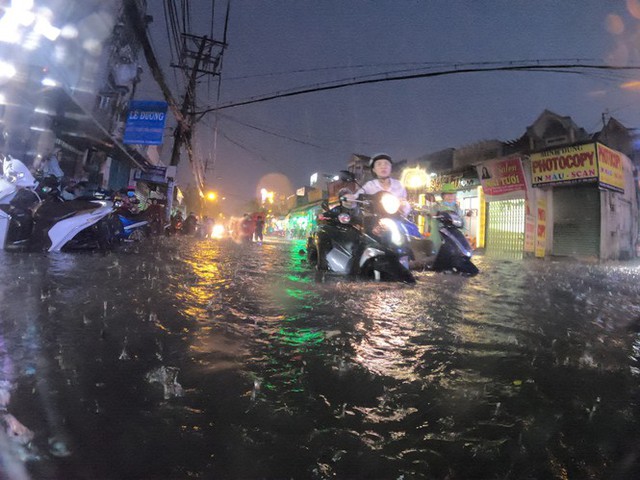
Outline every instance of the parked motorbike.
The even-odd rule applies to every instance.
[[[411,253],[408,239],[403,230],[402,220],[398,212],[400,204],[397,198],[388,192],[379,192],[373,195],[360,197],[355,208],[350,208],[343,197],[339,205],[330,209],[324,204],[324,212],[318,217],[318,227],[307,243],[307,261],[321,271],[329,271],[344,275],[352,275],[379,280],[401,281],[407,283],[415,283],[415,279],[408,267],[408,258]]]
[[[10,250],[39,250],[56,251],[95,248],[106,249],[114,245],[122,228],[118,218],[113,214],[113,202],[96,199],[63,201],[46,181],[37,182],[26,166],[19,160],[8,158],[3,163],[3,175],[0,184],[0,241],[3,248]]]
[[[21,162],[8,156],[4,157],[0,179],[0,248],[4,248],[8,245],[15,245],[21,248],[27,245],[33,228],[32,207],[42,201],[36,190],[38,183],[25,165]]]
[[[120,237],[124,242],[132,242],[139,241],[151,235],[151,228],[149,219],[144,212],[140,212],[137,208],[137,201],[132,203],[132,199],[128,198],[121,198],[117,195],[114,199],[115,212],[122,226],[122,231]]]
[[[416,267],[420,267],[438,272],[446,271],[468,275],[475,275],[480,272],[471,260],[473,250],[461,230],[463,223],[459,215],[452,211],[439,211],[432,217],[438,220],[442,243],[436,252],[433,251],[433,242],[421,236],[415,224],[409,222],[413,227],[407,229],[409,233],[409,239],[413,253],[411,265]]]

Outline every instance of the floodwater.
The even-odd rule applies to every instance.
[[[640,262],[594,265],[565,261],[524,260],[508,262],[477,256],[482,273],[472,278],[420,271],[417,285],[365,282],[333,277],[318,278],[299,253],[303,243],[266,241],[263,245],[239,246],[230,242],[179,238],[157,238],[124,251],[107,254],[0,254],[0,421],[0,478],[120,479],[227,478],[237,479],[414,478],[452,479],[637,478],[640,473]]]

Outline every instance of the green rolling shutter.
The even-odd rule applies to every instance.
[[[600,249],[600,191],[593,185],[585,185],[583,186],[557,187],[553,188],[553,208],[554,212],[553,225],[553,255],[566,256],[592,256],[599,257]]]

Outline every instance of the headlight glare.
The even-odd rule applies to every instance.
[[[384,194],[381,198],[381,204],[384,210],[389,214],[395,214],[399,210],[400,206],[400,201],[395,195],[389,194]]]

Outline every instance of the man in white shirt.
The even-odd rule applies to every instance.
[[[367,194],[371,195],[383,191],[387,191],[397,197],[401,200],[400,213],[405,216],[410,212],[411,208],[407,200],[407,193],[405,188],[401,182],[391,177],[393,162],[389,154],[384,153],[380,153],[370,157],[369,166],[371,168],[375,178],[367,182],[359,189],[354,194],[346,196],[348,200],[356,200],[360,194]]]

